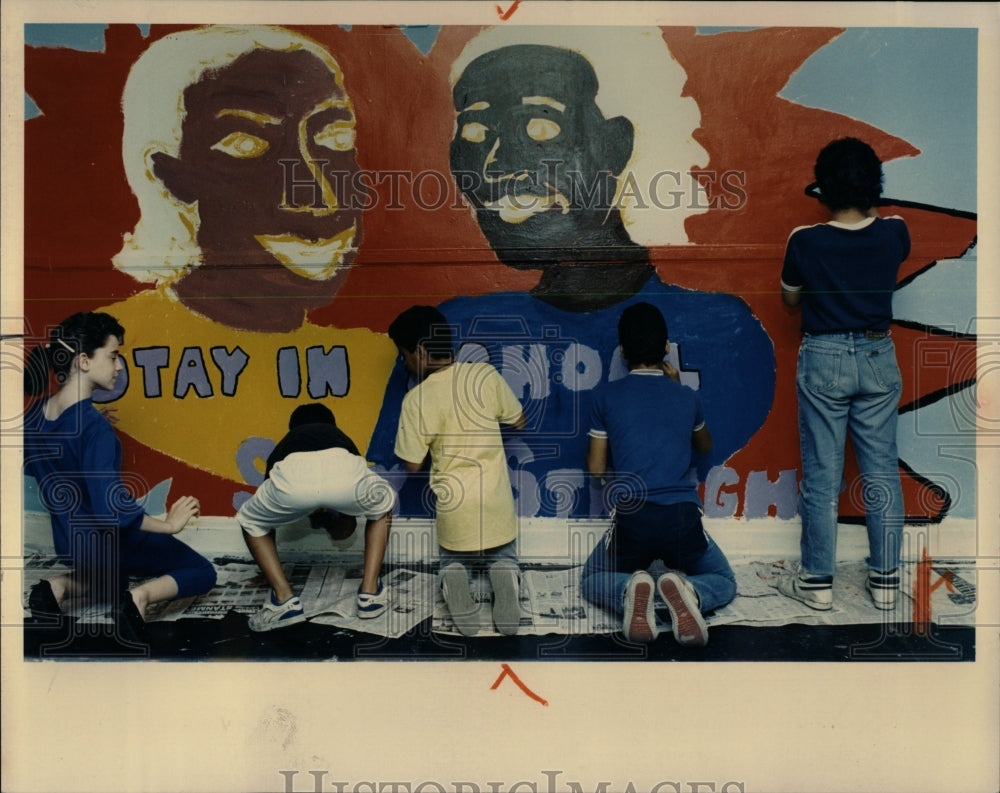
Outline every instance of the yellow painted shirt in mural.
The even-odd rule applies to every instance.
[[[264,462],[274,443],[286,433],[290,412],[299,404],[318,400],[332,409],[338,425],[363,451],[368,446],[397,349],[387,336],[364,328],[343,329],[317,326],[307,322],[293,332],[281,333],[238,330],[196,315],[165,290],[150,290],[101,309],[115,316],[125,328],[124,360],[128,375],[121,375],[115,389],[124,393],[108,405],[117,409],[117,430],[152,448],[189,465],[238,482],[256,485],[262,479]]]
[[[517,533],[517,519],[499,423],[512,424],[522,414],[522,408],[514,394],[495,368],[485,363],[455,363],[431,374],[406,394],[403,399],[395,450],[402,459],[419,464],[431,452],[430,486],[436,496],[436,530],[439,544],[451,551],[477,551],[496,547],[515,540]]]

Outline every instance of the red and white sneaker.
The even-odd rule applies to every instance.
[[[637,571],[631,577],[624,592],[623,615],[623,633],[629,642],[645,643],[652,642],[656,637],[655,616],[654,581],[647,571]]]
[[[667,572],[658,579],[657,588],[666,604],[671,616],[673,634],[678,643],[685,646],[705,646],[708,641],[708,629],[700,611],[698,596],[692,584],[684,577],[676,573]]]

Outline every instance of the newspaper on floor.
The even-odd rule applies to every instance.
[[[709,626],[736,624],[774,627],[792,623],[824,625],[927,621],[940,625],[974,625],[977,594],[974,562],[967,559],[938,559],[923,564],[905,563],[901,568],[901,592],[895,611],[876,610],[865,588],[866,567],[860,562],[839,565],[834,581],[834,607],[822,613],[777,592],[777,577],[792,570],[784,561],[754,561],[733,563],[738,592],[733,602],[705,617]],[[377,619],[358,619],[356,612],[356,595],[362,573],[357,565],[285,563],[284,570],[313,622],[398,639],[429,618],[433,632],[459,635],[442,597],[436,573],[397,568],[384,575],[383,582],[388,590],[389,610]],[[521,578],[519,635],[577,635],[613,633],[621,629],[620,617],[583,599],[580,592],[580,567],[525,566]],[[201,596],[154,605],[147,613],[148,621],[169,621],[192,618],[220,619],[231,613],[249,615],[258,610],[271,590],[254,563],[242,560],[216,559],[218,581],[212,591]],[[480,604],[478,637],[499,635],[492,623],[492,592],[488,575],[474,572],[469,575],[473,600]],[[66,568],[51,559],[33,555],[25,559],[23,602],[26,608],[29,588],[40,579],[66,572]],[[66,615],[90,624],[110,621],[109,606],[80,599],[63,603]],[[657,602],[656,617],[661,630],[669,629],[669,616],[663,603]]]
[[[363,619],[357,616],[356,599],[362,576],[344,577],[342,569],[339,586],[326,586],[312,598],[311,622],[345,628],[353,631],[370,633],[390,638],[400,638],[432,616],[436,575],[398,568],[383,576],[382,582],[387,591],[388,607],[380,617]]]

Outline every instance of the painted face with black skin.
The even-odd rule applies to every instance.
[[[452,173],[459,188],[475,209],[481,229],[504,263],[530,269],[545,261],[566,257],[588,258],[593,251],[626,239],[617,210],[612,209],[617,178],[632,154],[633,126],[624,116],[606,120],[595,103],[598,81],[589,62],[576,52],[546,45],[514,45],[489,52],[471,61],[452,91],[458,122],[450,152]]]
[[[354,113],[339,73],[310,52],[256,49],[225,67],[207,73],[184,91],[185,115],[178,158],[159,151],[153,155],[154,172],[180,201],[197,204],[200,222],[197,237],[204,262],[176,284],[176,291],[186,303],[206,298],[193,307],[202,313],[237,327],[249,327],[248,322],[269,324],[271,330],[299,326],[306,309],[327,303],[336,291],[360,241],[360,210],[347,191],[357,170]],[[251,305],[256,298],[267,298],[268,317],[262,316],[264,305]]]

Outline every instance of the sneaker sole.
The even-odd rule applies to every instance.
[[[708,641],[708,628],[699,610],[690,606],[685,599],[675,579],[665,574],[658,583],[660,593],[667,605],[671,615],[674,638],[680,644],[686,646],[705,646]]]
[[[252,620],[248,621],[248,626],[250,630],[258,633],[269,632],[269,631],[286,627],[304,622],[307,618],[304,613],[300,613],[289,616],[273,620],[264,625],[255,625]]]
[[[494,600],[492,612],[494,624],[499,633],[506,635],[513,635],[517,633],[519,627],[521,613],[519,599],[519,583],[517,573],[512,570],[501,570],[495,571],[490,569],[490,579],[494,594]]]
[[[480,627],[478,606],[472,599],[469,589],[469,581],[468,574],[463,566],[458,569],[447,570],[442,573],[442,586],[445,602],[456,628],[462,635],[471,636],[477,633]]]
[[[374,619],[383,615],[387,610],[386,604],[379,604],[376,606],[367,606],[363,607],[359,605],[357,608],[357,616],[361,619]]]
[[[653,589],[652,582],[643,580],[636,584],[632,589],[633,595],[630,614],[627,607],[623,622],[628,628],[624,631],[627,641],[641,643],[651,643],[655,638],[655,632],[647,614],[652,613],[653,597]]]

